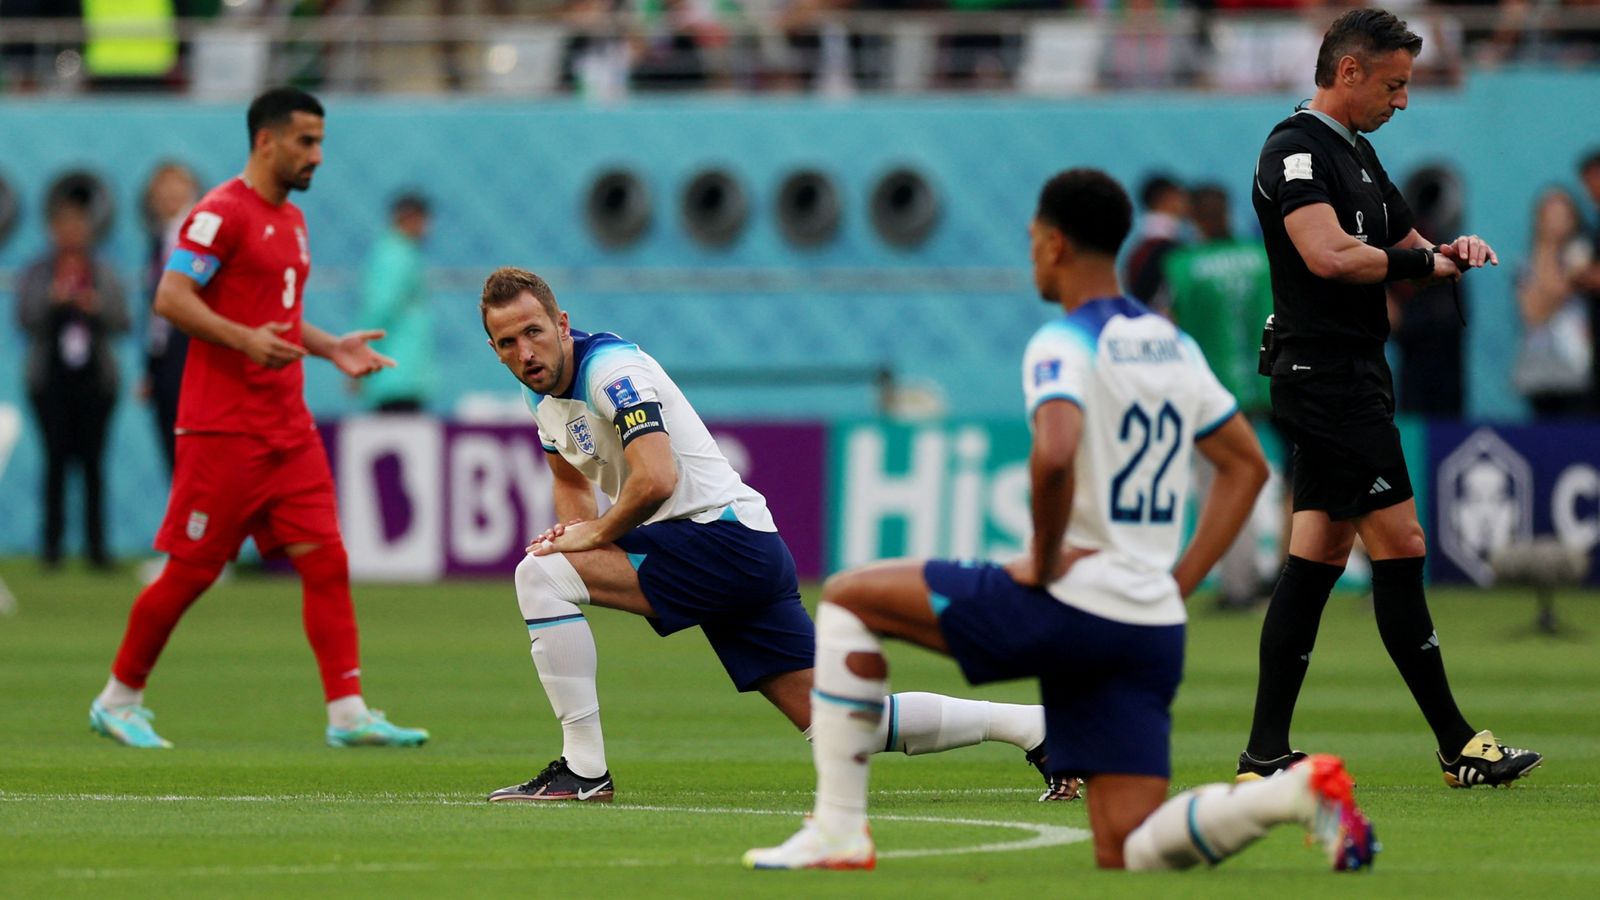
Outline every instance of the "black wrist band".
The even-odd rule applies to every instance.
[[[1433,250],[1425,248],[1384,248],[1388,263],[1385,281],[1408,280],[1430,277],[1433,273],[1435,258]]]

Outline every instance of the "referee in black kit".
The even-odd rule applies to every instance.
[[[1289,726],[1329,593],[1343,571],[1357,533],[1372,559],[1372,593],[1380,637],[1437,738],[1444,780],[1453,787],[1507,784],[1540,764],[1541,754],[1501,745],[1492,733],[1469,726],[1453,699],[1423,591],[1425,544],[1396,426],[1392,380],[1382,350],[1389,331],[1384,283],[1412,279],[1458,279],[1465,270],[1499,262],[1491,247],[1475,235],[1436,246],[1413,229],[1413,214],[1362,134],[1375,131],[1408,105],[1407,86],[1423,40],[1388,11],[1358,8],[1342,15],[1329,28],[1318,51],[1315,98],[1273,128],[1259,156],[1252,193],[1270,263],[1275,313],[1263,350],[1263,370],[1270,372],[1273,420],[1292,443],[1293,513],[1289,553],[1262,626],[1258,688],[1251,734],[1237,769],[1241,781],[1272,775],[1305,755],[1290,748]]]

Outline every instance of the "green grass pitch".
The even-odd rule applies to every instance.
[[[1600,596],[1567,593],[1560,610],[1577,634],[1551,640],[1529,634],[1534,602],[1526,594],[1434,590],[1431,600],[1457,693],[1470,720],[1548,756],[1545,766],[1512,790],[1448,791],[1441,782],[1425,725],[1384,653],[1364,599],[1340,596],[1330,605],[1297,722],[1296,746],[1345,755],[1385,847],[1372,874],[1333,875],[1293,830],[1283,829],[1216,869],[1143,876],[1096,872],[1087,843],[1073,843],[1087,823],[1083,804],[1036,804],[1040,785],[1017,751],[993,745],[929,757],[878,756],[873,771],[874,832],[884,857],[875,873],[750,873],[737,865],[743,849],[785,839],[808,807],[813,780],[807,745],[756,695],[736,695],[696,632],[663,640],[628,615],[594,610],[608,751],[620,794],[613,805],[489,806],[486,791],[530,777],[559,751],[558,731],[538,684],[509,582],[358,588],[368,698],[399,722],[429,726],[435,738],[422,750],[335,750],[322,745],[323,712],[312,658],[298,627],[298,587],[292,580],[244,576],[217,588],[193,610],[170,644],[148,696],[175,751],[128,751],[86,730],[86,706],[101,685],[136,586],[130,575],[41,574],[27,561],[0,564],[21,611],[0,624],[0,896],[438,895],[783,897],[844,896],[1304,897],[1595,896],[1600,884]],[[1249,725],[1259,617],[1199,613],[1192,620],[1187,675],[1176,709],[1174,788],[1229,778]],[[1028,684],[969,690],[948,661],[899,645],[890,649],[894,686],[1022,701],[1033,695]]]

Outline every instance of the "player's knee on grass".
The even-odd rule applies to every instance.
[[[1114,834],[1097,832],[1094,838],[1095,848],[1095,858],[1097,867],[1104,869],[1122,869],[1126,868],[1123,849],[1127,834]]]

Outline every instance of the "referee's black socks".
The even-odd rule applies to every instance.
[[[1442,751],[1449,755],[1466,744],[1475,734],[1458,709],[1447,681],[1438,638],[1427,607],[1423,586],[1424,556],[1372,561],[1372,591],[1377,626],[1384,645],[1433,731]]]
[[[1270,760],[1290,753],[1289,730],[1294,709],[1309,663],[1323,611],[1333,586],[1343,572],[1343,567],[1319,563],[1289,554],[1276,585],[1264,619],[1260,641],[1258,686],[1252,728],[1246,751],[1256,760]]]

